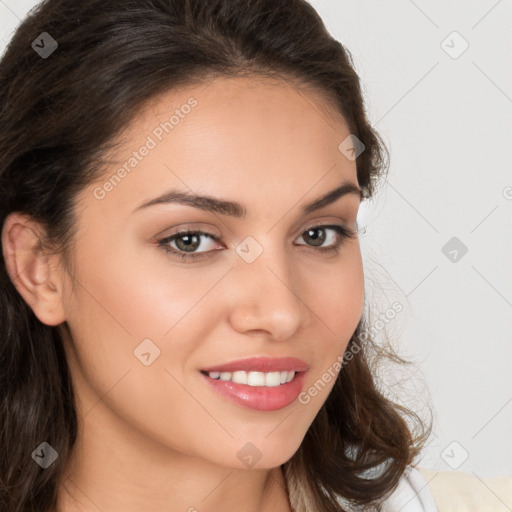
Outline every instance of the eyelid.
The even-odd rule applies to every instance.
[[[159,233],[153,237],[153,241],[157,241],[164,238],[168,238],[182,233],[196,232],[200,232],[208,235],[214,238],[218,239],[222,238],[222,234],[216,232],[213,228],[208,227],[204,228],[205,224],[200,222],[195,223],[187,223],[178,228],[167,228]]]
[[[330,226],[338,225],[348,230],[350,230],[348,223],[338,218],[337,219],[327,218],[329,219],[322,218],[324,219],[317,220],[307,224],[299,233],[300,236],[302,234],[306,231],[313,228],[329,227]]]

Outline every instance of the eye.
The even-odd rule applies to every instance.
[[[339,252],[344,241],[344,240],[357,237],[357,233],[342,225],[323,225],[313,226],[307,229],[301,236],[302,239],[307,239],[310,246],[318,248],[321,251],[332,251]],[[331,235],[327,237],[326,232],[331,231]],[[322,245],[327,242],[327,247]]]
[[[181,261],[195,260],[201,257],[207,257],[205,253],[209,253],[215,251],[210,247],[214,244],[203,243],[203,239],[220,242],[217,236],[207,232],[186,230],[182,230],[158,241],[158,246],[161,246],[169,254]],[[335,224],[333,225],[321,225],[308,228],[299,238],[307,241],[307,245],[316,249],[321,252],[327,252],[332,251],[339,252],[343,244],[344,240],[357,237],[357,233],[344,226]],[[332,232],[330,236],[325,236],[328,231]],[[327,240],[327,246],[323,246]],[[199,247],[204,250],[198,251]]]
[[[203,243],[203,239],[205,238],[216,241],[219,241],[215,235],[205,232],[199,231],[182,230],[174,234],[158,241],[158,245],[163,247],[166,252],[182,260],[196,259],[197,257],[195,253],[199,247],[203,248],[206,244],[206,250],[202,251],[199,251],[199,254],[205,252],[212,252],[208,250],[208,244]],[[175,248],[169,244],[175,244]]]

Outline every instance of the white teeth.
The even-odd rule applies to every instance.
[[[294,378],[296,371],[278,371],[265,373],[253,371],[249,372],[243,371],[236,371],[234,372],[209,372],[208,374],[210,378],[217,379],[224,381],[231,381],[235,383],[244,384],[251,386],[256,386],[275,387],[289,382]]]
[[[247,384],[250,386],[265,386],[265,374],[262,372],[249,372],[248,375],[247,380]]]
[[[236,371],[232,373],[231,381],[236,383],[243,384],[247,384],[248,378],[247,373],[244,371]]]
[[[281,385],[280,384],[280,372],[272,372],[265,374],[265,386],[269,387],[273,387]]]

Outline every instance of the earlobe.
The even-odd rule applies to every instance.
[[[2,248],[7,271],[12,282],[22,297],[42,323],[53,326],[58,325],[65,321],[62,303],[62,296],[60,288],[57,284],[61,282],[56,270],[57,266],[51,266],[50,258],[45,252],[41,242],[44,231],[41,225],[23,213],[13,212],[6,218],[2,231]]]

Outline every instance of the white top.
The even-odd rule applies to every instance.
[[[408,466],[393,494],[383,504],[382,512],[439,512],[431,492],[426,481],[418,470],[410,466]]]
[[[395,491],[391,494],[387,500],[383,502],[381,512],[439,512],[431,492],[426,481],[423,477],[420,472],[411,466],[408,466],[404,472]],[[339,498],[339,502],[346,507],[349,505]]]

